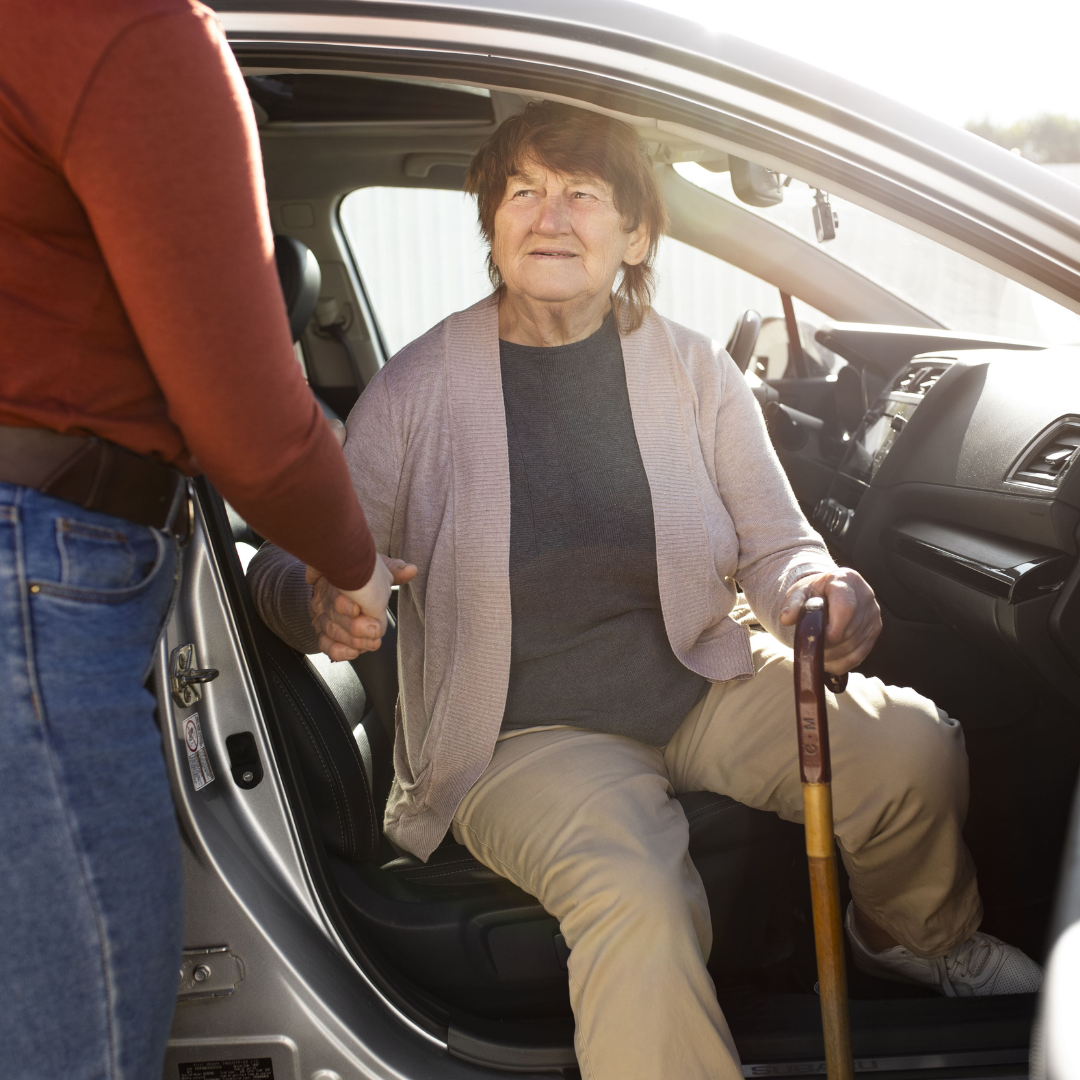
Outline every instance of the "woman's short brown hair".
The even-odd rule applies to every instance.
[[[627,329],[637,329],[650,307],[654,282],[653,262],[667,219],[661,195],[646,148],[632,127],[612,118],[556,102],[530,102],[523,112],[505,120],[473,157],[466,176],[465,190],[477,196],[480,230],[490,245],[493,238],[495,217],[510,180],[521,173],[529,160],[566,175],[598,178],[612,186],[615,205],[628,232],[644,223],[649,235],[649,245],[642,263],[632,266],[624,264],[616,296],[625,309],[620,313]],[[502,277],[489,252],[488,269],[493,286],[500,292],[504,287]]]

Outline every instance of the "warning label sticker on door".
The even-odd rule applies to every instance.
[[[200,790],[215,779],[203,738],[198,713],[193,713],[183,721],[183,736],[185,741],[190,769],[195,790]]]
[[[274,1071],[271,1057],[179,1063],[179,1080],[274,1080]]]

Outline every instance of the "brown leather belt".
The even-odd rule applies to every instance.
[[[101,438],[60,434],[48,429],[0,425],[0,481],[34,488],[47,495],[74,503],[85,509],[111,515],[168,532],[184,541],[190,534],[192,513],[185,476],[177,470]]]

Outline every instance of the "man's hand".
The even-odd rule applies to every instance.
[[[418,573],[416,566],[379,554],[373,576],[362,589],[345,592],[336,588],[318,571],[309,566],[306,572],[307,582],[313,586],[311,607],[312,623],[318,634],[319,649],[335,661],[353,659],[364,652],[378,650],[386,629],[386,611],[392,585],[404,585]]]
[[[815,596],[825,597],[828,605],[828,622],[826,628],[824,662],[826,671],[839,676],[856,667],[869,654],[882,628],[880,610],[869,584],[854,570],[843,568],[836,571],[804,578],[789,588],[780,617],[781,624],[787,626],[795,623],[806,600]]]

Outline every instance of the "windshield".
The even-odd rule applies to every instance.
[[[1080,316],[1018,283],[937,242],[852,203],[829,196],[838,220],[835,238],[822,245],[829,255],[883,286],[951,329],[1047,343],[1080,342]],[[763,208],[749,206],[736,199],[728,172],[715,173],[696,163],[679,163],[674,169],[688,181],[761,217],[815,245],[814,190],[801,182],[791,179],[781,204]]]

